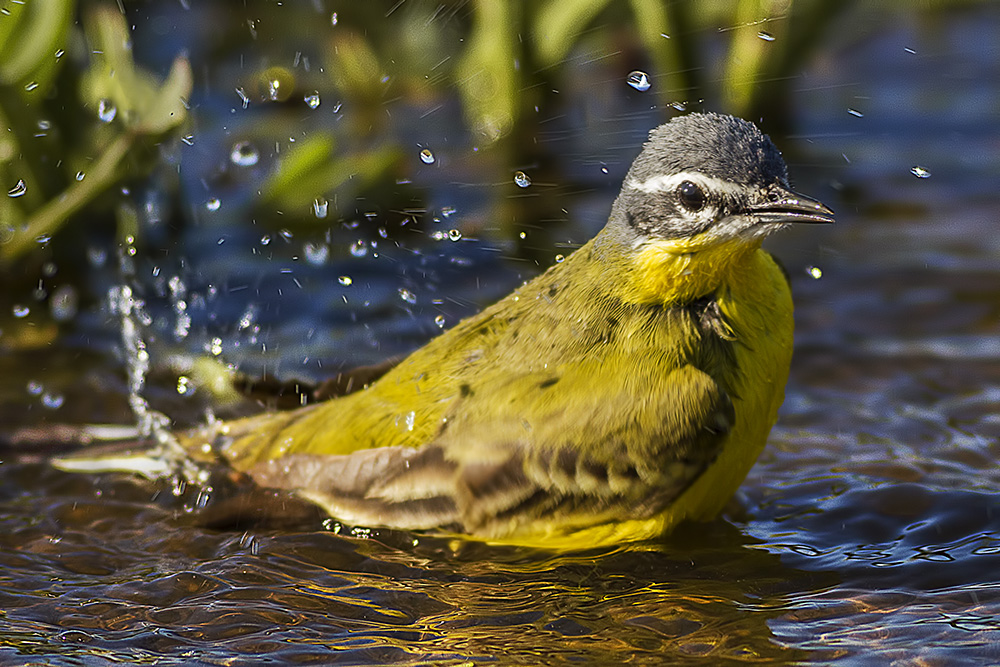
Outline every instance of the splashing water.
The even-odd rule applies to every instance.
[[[104,98],[99,101],[98,108],[98,116],[101,121],[105,123],[109,123],[113,121],[117,114],[117,107],[111,100]]]
[[[187,455],[183,447],[170,430],[171,420],[164,414],[150,408],[143,394],[144,387],[150,364],[150,356],[141,331],[145,323],[151,322],[142,299],[135,298],[131,287],[123,284],[111,288],[107,294],[111,313],[119,317],[123,352],[127,368],[128,403],[135,418],[140,436],[155,442],[155,447],[147,453],[141,468],[135,470],[151,478],[173,477],[175,486],[184,482],[197,483],[207,481],[208,472],[199,469]],[[121,252],[122,275],[127,278],[134,275],[130,251],[134,249],[130,245]],[[177,293],[181,292],[182,284],[178,279]]]
[[[173,437],[169,432],[169,420],[166,416],[151,410],[142,395],[146,375],[149,369],[149,357],[145,342],[142,338],[136,319],[143,310],[143,301],[134,298],[131,287],[123,285],[110,288],[108,296],[111,312],[119,316],[121,325],[121,338],[127,366],[128,401],[142,436],[147,437],[154,436],[158,443],[169,441]]]
[[[645,92],[651,88],[651,83],[648,74],[639,70],[635,70],[627,76],[626,81],[631,87],[641,92]]]
[[[242,167],[250,167],[257,164],[260,156],[258,151],[254,145],[247,141],[240,141],[233,145],[230,155],[230,159],[233,164]]]
[[[169,281],[170,299],[172,303],[176,320],[173,333],[175,340],[181,340],[187,337],[189,332],[192,320],[190,315],[187,311],[188,305],[186,299],[187,289],[182,279],[178,276],[173,276]]]
[[[322,219],[328,216],[329,202],[324,198],[319,197],[314,199],[313,204],[313,212],[316,218]]]

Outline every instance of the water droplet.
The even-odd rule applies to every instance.
[[[425,148],[420,151],[420,159],[423,163],[427,164],[431,164],[435,162],[435,157],[431,150]]]
[[[258,309],[256,305],[250,304],[242,316],[239,322],[238,327],[240,331],[248,329],[254,324]]]
[[[43,132],[47,132],[51,127],[51,122],[46,119],[41,119],[37,121],[37,128]]]
[[[218,210],[221,206],[221,200],[213,197],[206,202],[205,207],[207,210],[213,212]]]
[[[278,101],[283,99],[287,96],[282,95],[281,88],[281,80],[278,78],[269,78],[267,82],[268,94],[268,99],[271,101]]]
[[[50,311],[54,320],[61,322],[69,321],[77,314],[79,298],[76,289],[70,285],[62,285],[55,290],[49,302]]]
[[[368,253],[368,248],[367,243],[363,240],[356,240],[350,247],[349,251],[352,256],[357,257],[365,257]]]
[[[338,278],[339,283],[344,286],[351,286],[353,283],[353,279],[347,275],[343,275]]]
[[[219,356],[222,352],[222,339],[218,337],[214,337],[206,347],[206,351],[207,351],[214,356]]]
[[[448,233],[448,237],[451,241],[456,242],[462,239],[462,234],[460,230],[456,229],[451,229]]]
[[[818,279],[822,278],[823,273],[821,268],[814,266],[809,266],[806,270],[808,274],[814,279],[818,280]]]
[[[446,321],[445,317],[439,314],[435,317],[434,321],[437,326],[442,329],[445,327]]]
[[[527,233],[523,231],[522,230],[519,234],[519,238],[523,240],[527,238]]]
[[[627,77],[626,81],[628,85],[641,92],[649,91],[651,83],[647,74],[644,72],[637,70],[630,73]]]
[[[194,135],[189,134],[181,137],[182,142],[189,146],[194,145]]]
[[[255,166],[259,160],[259,153],[255,147],[248,141],[239,141],[233,147],[230,156],[232,163],[238,166],[245,167]]]
[[[55,410],[61,407],[64,402],[64,395],[52,393],[47,391],[41,398],[41,402],[44,407]]]
[[[324,243],[312,242],[306,242],[303,247],[303,251],[307,261],[311,264],[317,266],[323,265],[328,260],[330,249],[328,245]]]
[[[214,489],[210,486],[204,486],[199,489],[198,495],[194,504],[195,509],[202,510],[207,506],[211,499]],[[250,550],[256,555],[256,552],[253,546],[253,542],[251,538]]]
[[[417,298],[415,294],[405,288],[399,288],[398,293],[400,298],[407,303],[413,305],[417,303]]]
[[[20,304],[15,304],[12,309],[12,313],[15,318],[24,318],[30,314],[30,307]]]
[[[910,171],[915,177],[922,179],[928,178],[931,176],[931,172],[927,168],[920,166],[914,166]]]
[[[311,109],[315,109],[319,107],[321,103],[320,95],[318,91],[313,91],[312,93],[305,95],[304,100],[307,106]]]
[[[186,376],[182,375],[178,377],[176,388],[178,395],[186,395],[190,393],[193,389],[190,383],[190,379]]]
[[[454,207],[450,206],[445,206],[441,208],[441,217],[447,219],[454,215],[458,211]]]
[[[43,385],[39,382],[32,380],[27,383],[26,389],[29,395],[36,396],[41,395],[44,389]]]
[[[50,262],[45,262],[42,266],[42,272],[43,276],[48,277],[53,277],[57,272],[57,266],[54,262],[48,261]]]
[[[85,172],[81,171],[80,171],[76,173],[75,178],[77,182],[84,180],[85,176]]]
[[[773,42],[776,38],[771,34],[765,31],[759,31],[757,35],[762,40],[769,42]]]
[[[266,234],[261,237],[260,242],[261,245],[266,246],[270,244],[271,242],[271,236],[267,234]]]
[[[104,98],[99,101],[98,106],[98,116],[101,121],[105,123],[109,123],[113,121],[117,113],[117,108],[111,100]]]
[[[514,176],[514,182],[518,187],[525,188],[531,185],[531,179],[522,171],[517,171]]]
[[[25,90],[30,92],[38,88],[39,86],[38,82],[32,81],[25,86]]]
[[[8,196],[12,198],[23,196],[26,192],[26,185],[23,180],[19,179],[15,186],[8,191]]]
[[[561,263],[565,260],[565,256],[561,254],[557,254],[555,257],[555,262],[557,263]]]
[[[316,198],[313,202],[313,212],[316,218],[322,219],[327,218],[329,202],[324,198]]]
[[[338,23],[338,16],[337,12],[333,12],[331,15],[331,25],[335,27]]]
[[[860,118],[863,117],[864,114],[858,110],[853,108],[848,108],[847,111],[850,115]]]

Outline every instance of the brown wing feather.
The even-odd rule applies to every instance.
[[[455,530],[485,536],[501,536],[541,518],[565,518],[570,524],[593,517],[594,521],[649,517],[667,506],[712,462],[720,450],[733,418],[732,405],[725,393],[704,373],[687,365],[671,374],[656,394],[637,400],[629,386],[605,393],[574,391],[572,396],[544,401],[525,387],[535,386],[535,394],[555,387],[551,373],[504,380],[503,385],[469,393],[454,405],[446,425],[435,441],[421,448],[383,447],[338,456],[294,454],[254,465],[247,473],[260,485],[294,490],[347,523],[401,528]],[[537,407],[533,423],[510,416],[521,414],[516,404],[498,411],[497,403],[509,402],[511,392]],[[591,370],[581,366],[569,374],[587,374]]]

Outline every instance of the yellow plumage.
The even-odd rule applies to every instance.
[[[630,171],[606,227],[595,239],[509,296],[429,342],[364,390],[292,412],[268,414],[194,431],[180,439],[197,457],[221,460],[265,486],[292,490],[346,523],[473,535],[482,539],[563,549],[654,538],[686,519],[714,518],[737,488],[763,448],[783,399],[792,351],[793,319],[789,286],[779,266],[760,246],[764,236],[789,222],[831,222],[833,214],[820,203],[789,191],[783,161],[768,139],[748,123],[725,116],[694,113],[657,129]]]
[[[304,463],[294,456],[329,457],[379,447],[418,447],[437,440],[448,421],[472,425],[461,440],[451,437],[442,441],[456,461],[504,459],[509,453],[494,444],[500,434],[541,431],[541,440],[529,440],[531,448],[554,448],[543,424],[532,424],[533,419],[561,411],[573,417],[559,423],[560,434],[584,452],[604,449],[603,432],[629,428],[632,421],[638,433],[653,432],[677,400],[689,399],[682,411],[701,420],[711,404],[686,369],[686,360],[704,348],[703,333],[692,329],[689,322],[656,316],[692,293],[716,292],[727,336],[732,336],[732,359],[705,359],[704,365],[717,365],[736,418],[714,463],[671,504],[648,518],[628,519],[631,506],[613,506],[579,516],[556,514],[491,526],[479,535],[493,540],[565,548],[648,538],[666,532],[682,519],[712,519],[734,492],[761,451],[782,400],[792,349],[792,303],[786,279],[758,241],[694,252],[659,242],[631,256],[594,258],[593,242],[492,307],[464,321],[409,357],[368,389],[325,403],[291,412],[254,417],[228,425],[226,443],[218,450],[233,467],[263,478],[269,485],[284,486],[275,470]],[[313,488],[302,493],[346,522],[379,523]],[[568,395],[536,388],[551,380],[573,387]],[[648,409],[657,396],[667,395],[671,404],[662,411]],[[302,489],[298,475],[288,486]],[[611,334],[608,319],[619,321]],[[433,528],[415,521],[412,528]],[[612,452],[626,460],[630,452]]]

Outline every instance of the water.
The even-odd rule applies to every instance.
[[[0,661],[12,663],[212,663],[226,660],[360,664],[566,663],[717,664],[725,660],[768,663],[979,664],[1000,662],[1000,475],[996,463],[1000,441],[1000,246],[996,231],[1000,91],[995,42],[1000,16],[991,8],[933,16],[934,30],[913,17],[883,22],[861,41],[842,36],[793,85],[795,135],[782,142],[796,188],[833,206],[837,225],[791,229],[771,244],[792,276],[798,335],[787,399],[768,446],[723,519],[635,547],[558,555],[387,531],[354,531],[305,516],[276,526],[224,529],[206,528],[197,509],[239,497],[246,490],[224,477],[204,486],[140,482],[118,475],[71,475],[43,463],[56,432],[0,463]],[[455,208],[447,227],[466,231],[461,243],[418,241],[417,223],[396,224],[386,200],[369,196],[356,207],[372,217],[346,215],[329,192],[329,219],[319,220],[306,196],[302,216],[333,231],[321,261],[306,248],[321,236],[315,225],[280,234],[284,222],[265,228],[215,217],[240,214],[241,189],[224,181],[226,206],[184,231],[167,256],[134,255],[150,325],[143,332],[154,365],[178,351],[205,349],[259,377],[322,379],[348,363],[373,363],[415,346],[532,275],[583,240],[600,226],[628,163],[659,116],[648,96],[612,113],[588,87],[576,103],[598,117],[582,130],[555,119],[538,141],[567,166],[555,176],[529,163],[534,185],[512,189],[509,175],[488,183],[473,182],[459,139],[446,142],[431,113],[404,145],[448,146],[448,160],[438,160],[418,184],[432,193],[431,211]],[[5,429],[78,421],[130,423],[130,388],[114,351],[119,329],[95,298],[120,278],[102,246],[85,243],[71,327],[54,331],[30,291],[5,297],[0,335],[0,413]],[[151,366],[141,398],[183,424],[204,421],[202,390],[178,396],[176,375]],[[510,235],[528,246],[517,251],[491,231],[482,193],[504,187],[530,199],[538,214]],[[241,129],[226,138],[202,133],[192,148],[225,164]],[[170,294],[183,283],[187,333],[173,341],[178,312]],[[61,260],[58,274],[41,278],[52,293],[73,269]],[[203,211],[204,187],[191,175],[191,208]],[[560,183],[563,197],[549,209],[547,183]],[[607,78],[609,89],[621,89],[621,72]],[[254,138],[261,163],[271,158]]]
[[[626,80],[628,85],[641,92],[647,91],[652,87],[647,73],[640,71],[633,71],[628,76]]]

